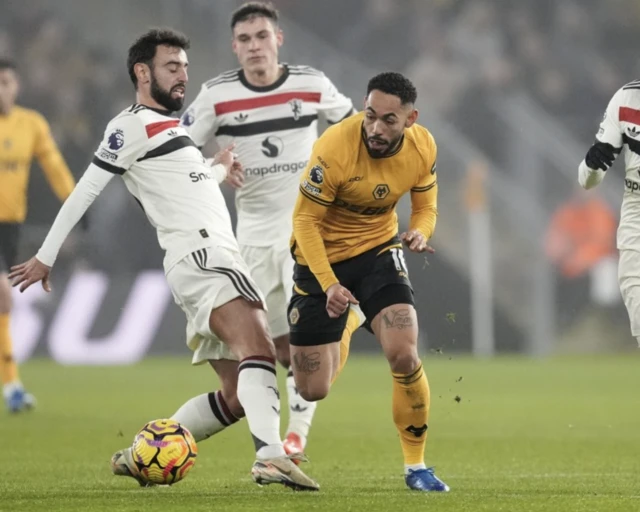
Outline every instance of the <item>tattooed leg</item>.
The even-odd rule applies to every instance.
[[[338,342],[321,345],[311,346],[291,346],[291,360],[296,386],[301,396],[308,401],[317,401],[326,397],[333,377],[338,368],[340,355]]]
[[[415,308],[408,304],[397,304],[385,308],[376,315],[371,324],[374,332],[380,343],[393,373],[409,374],[419,366],[420,362],[417,351],[418,323]]]

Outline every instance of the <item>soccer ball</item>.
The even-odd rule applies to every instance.
[[[142,479],[151,484],[162,485],[171,485],[183,479],[194,465],[197,455],[197,445],[191,433],[183,426],[173,420],[162,419],[148,422],[135,436],[132,448],[133,461],[137,468]]]

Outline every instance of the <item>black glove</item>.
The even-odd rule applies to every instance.
[[[585,157],[585,162],[589,168],[594,170],[599,169],[606,171],[613,163],[617,155],[620,151],[619,149],[615,149],[611,144],[598,141],[596,141],[588,151]]]

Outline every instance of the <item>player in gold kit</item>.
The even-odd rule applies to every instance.
[[[301,183],[293,220],[292,252],[296,261],[294,274],[295,288],[288,310],[291,335],[291,357],[297,389],[307,401],[323,400],[346,361],[351,334],[360,325],[350,304],[359,304],[367,319],[366,326],[377,337],[389,362],[393,379],[393,418],[399,434],[405,463],[405,483],[411,489],[422,491],[446,491],[450,490],[424,462],[430,395],[428,383],[417,349],[418,325],[413,294],[403,254],[403,245],[413,252],[434,252],[427,244],[434,231],[437,213],[436,144],[428,130],[417,124],[416,89],[407,78],[397,73],[383,73],[371,79],[368,85],[364,111],[329,128],[317,141]],[[399,235],[396,204],[406,192],[411,192],[412,211],[409,230]]]
[[[65,200],[74,188],[75,182],[51,135],[47,121],[37,112],[15,105],[19,87],[15,62],[0,58],[0,379],[2,383],[4,399],[10,411],[15,412],[34,406],[34,397],[25,391],[19,378],[17,366],[13,356],[10,328],[11,297],[8,270],[16,261],[20,227],[26,218],[27,206],[27,192],[30,167],[35,155],[55,193],[61,201]]]

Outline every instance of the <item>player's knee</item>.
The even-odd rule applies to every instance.
[[[410,349],[398,350],[388,354],[387,358],[392,372],[402,374],[408,374],[414,371],[419,366],[420,362],[417,351]]]
[[[305,400],[309,402],[313,402],[322,400],[328,396],[330,388],[330,382],[317,382],[315,383],[305,383],[301,386],[296,383],[296,387],[301,397]]]

